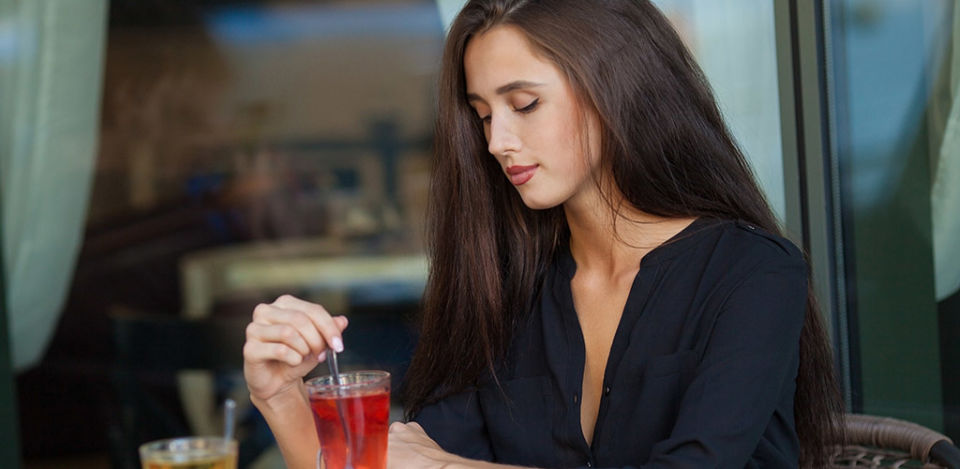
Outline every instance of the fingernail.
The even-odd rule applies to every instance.
[[[341,338],[337,337],[335,337],[332,341],[332,346],[335,351],[339,353],[343,352],[344,348],[343,342],[342,342]]]
[[[326,359],[326,354],[319,354],[317,357],[318,363],[321,363],[325,361]]]

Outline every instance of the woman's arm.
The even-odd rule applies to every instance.
[[[512,466],[464,458],[445,451],[434,441],[428,436],[420,425],[414,422],[405,424],[397,422],[391,425],[389,432],[388,455],[388,469],[516,469],[520,467]]]
[[[746,278],[730,292],[713,323],[707,345],[690,385],[684,393],[670,437],[654,445],[650,460],[639,466],[644,469],[683,467],[743,467],[759,449],[782,467],[797,467],[796,434],[786,430],[792,423],[793,402],[784,401],[794,390],[799,351],[799,339],[803,325],[807,298],[806,265],[798,254],[769,257],[754,267]],[[769,424],[778,418],[780,422],[775,438],[780,447],[774,447],[762,441]],[[790,409],[781,415],[776,409]]]
[[[313,369],[323,358],[328,345],[338,351],[344,350],[341,333],[347,326],[347,318],[331,316],[322,306],[285,295],[270,304],[258,305],[253,314],[253,320],[247,328],[244,349],[244,377],[251,395],[251,401],[263,414],[275,437],[288,469],[315,469],[317,452],[319,445],[302,378]]]
[[[262,401],[251,394],[251,400],[264,417],[272,431],[287,467],[291,469],[316,469],[316,456],[319,450],[319,444],[310,407],[308,403],[305,388],[302,384],[292,387],[268,401]]]

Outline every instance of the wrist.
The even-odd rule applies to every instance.
[[[316,455],[319,448],[319,444],[314,427],[314,421],[304,386],[301,380],[276,393],[267,399],[262,399],[251,394],[251,402],[260,412],[265,419],[273,434],[285,462],[286,467],[303,469],[316,468]]]
[[[251,402],[262,414],[283,414],[309,405],[305,387],[302,381],[298,381],[283,389],[266,399],[262,399],[251,394],[250,396]]]

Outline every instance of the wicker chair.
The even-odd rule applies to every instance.
[[[920,425],[893,418],[854,414],[847,414],[845,421],[846,433],[846,444],[837,447],[831,459],[831,468],[941,468],[960,469],[960,451],[948,437]]]

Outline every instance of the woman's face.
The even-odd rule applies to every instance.
[[[560,70],[551,62],[536,55],[520,29],[510,26],[498,26],[469,40],[465,51],[464,64],[468,101],[482,121],[489,152],[496,158],[508,180],[513,184],[528,207],[535,209],[549,208],[595,195],[594,177],[599,167],[599,125],[594,113],[581,113],[574,91]]]

